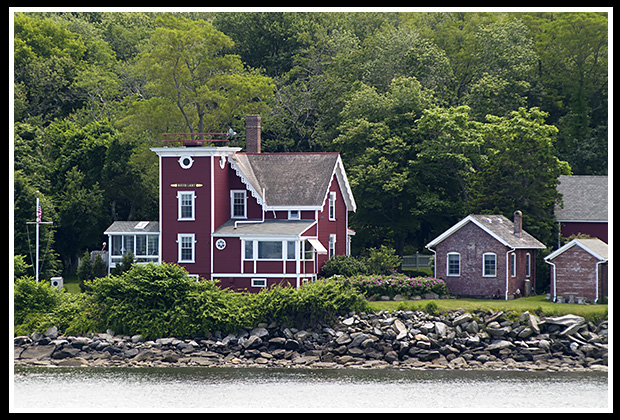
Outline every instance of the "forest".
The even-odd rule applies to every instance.
[[[244,116],[251,113],[261,113],[264,152],[340,151],[358,207],[348,222],[354,231],[353,255],[382,244],[394,248],[399,255],[423,251],[425,244],[470,212],[512,215],[515,209],[522,210],[524,228],[551,248],[558,242],[553,209],[562,200],[555,188],[559,175],[608,174],[608,14],[604,12],[294,12],[21,12],[13,13],[12,97],[13,131],[9,172],[13,188],[13,250],[30,264],[34,249],[34,226],[36,197],[40,197],[43,220],[54,224],[41,227],[42,278],[75,271],[78,255],[102,248],[104,230],[115,220],[158,220],[158,160],[148,148],[162,144],[165,132],[238,132],[229,145],[245,147]]]

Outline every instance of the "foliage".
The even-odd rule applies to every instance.
[[[366,297],[388,296],[392,299],[396,294],[405,297],[419,296],[428,293],[435,293],[440,296],[444,296],[448,294],[448,290],[444,281],[440,279],[431,277],[418,277],[412,278],[403,274],[394,273],[386,276],[382,275],[354,276],[348,278],[337,276],[336,280],[345,284],[349,284],[363,293]]]
[[[362,274],[369,274],[367,265],[362,258],[360,258],[348,255],[336,255],[326,261],[322,268],[322,273],[324,277],[331,277],[335,275],[341,275],[347,277]]]
[[[390,274],[401,265],[402,258],[395,254],[395,250],[382,244],[379,248],[371,248],[369,251],[369,255],[365,260],[366,265],[371,274]]]
[[[608,173],[608,12],[470,12],[334,13],[254,12],[250,13],[22,12],[12,14],[14,38],[14,226],[15,254],[29,255],[27,221],[34,217],[34,196],[40,196],[45,219],[55,223],[42,230],[42,243],[50,243],[42,277],[74,270],[77,257],[87,249],[100,249],[105,227],[114,220],[152,220],[157,217],[157,158],[149,149],[167,132],[236,130],[235,146],[243,146],[243,114],[260,112],[263,117],[263,143],[265,151],[340,151],[359,209],[349,220],[357,235],[352,244],[354,253],[386,243],[402,255],[405,245],[417,249],[471,211],[500,212],[510,216],[519,207],[529,230],[550,246],[558,242],[553,230],[554,176],[570,169],[577,175]]]
[[[348,284],[328,280],[314,282],[297,289],[279,286],[265,289],[258,293],[236,292],[220,288],[215,281],[197,281],[178,265],[149,263],[134,266],[120,275],[99,278],[86,282],[88,292],[72,294],[57,291],[44,282],[37,284],[30,278],[18,279],[15,284],[15,332],[21,334],[44,330],[53,325],[68,334],[82,334],[113,329],[116,333],[129,335],[140,334],[147,338],[155,338],[168,336],[191,337],[206,335],[214,331],[231,332],[263,322],[275,321],[297,326],[310,326],[319,323],[332,322],[337,316],[365,309],[366,301],[362,294]]]

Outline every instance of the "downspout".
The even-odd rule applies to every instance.
[[[545,258],[545,262],[553,267],[553,291],[552,302],[556,302],[557,291],[556,284],[556,265],[548,260],[546,259]]]
[[[264,223],[265,219],[265,188],[263,188],[262,212],[262,219],[259,221],[252,220],[250,221],[235,221],[234,225],[234,229],[237,229],[239,223],[252,224]]]
[[[595,290],[596,296],[594,302],[594,303],[598,303],[599,297],[599,289],[598,284],[599,286],[599,265],[603,263],[607,262],[607,260],[603,260],[596,263],[596,268],[595,273],[596,271],[595,284]]]
[[[428,246],[425,246],[425,248],[432,252],[434,255],[434,259],[433,270],[434,278],[437,278],[437,264],[436,251],[435,251]]]
[[[505,292],[505,300],[508,300],[508,295],[509,275],[509,261],[508,254],[512,252],[516,252],[514,248],[512,248],[506,252],[505,260],[506,262],[506,273]]]

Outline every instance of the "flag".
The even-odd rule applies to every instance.
[[[37,214],[36,219],[37,217],[37,221],[39,224],[42,220],[42,211],[39,198],[37,198]]]

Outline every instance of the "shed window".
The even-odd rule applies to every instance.
[[[483,256],[483,276],[488,277],[495,277],[497,273],[496,260],[496,254],[492,253],[484,253]]]
[[[450,276],[460,276],[460,254],[455,252],[451,252],[447,254],[447,275]]]

